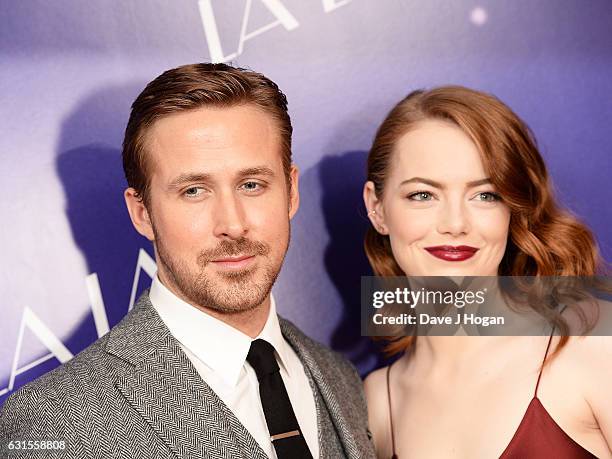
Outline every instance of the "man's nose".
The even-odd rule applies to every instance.
[[[217,197],[214,214],[215,223],[214,228],[214,236],[222,238],[224,237],[232,239],[238,239],[246,234],[248,230],[246,219],[245,211],[241,202],[238,196],[228,190],[227,192],[220,193]]]

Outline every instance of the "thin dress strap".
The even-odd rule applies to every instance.
[[[390,433],[391,435],[392,457],[391,459],[398,459],[395,448],[394,430],[393,426],[392,413],[391,392],[390,385],[390,373],[391,365],[387,366],[386,376],[387,390],[389,414]]]
[[[537,394],[545,362],[549,351],[552,340],[554,333],[555,327],[553,326],[546,350],[541,366],[534,393],[534,398],[537,398]]]

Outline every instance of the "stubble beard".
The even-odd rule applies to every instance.
[[[258,241],[253,241],[244,237],[233,241],[227,240],[222,241],[213,249],[202,250],[197,257],[197,265],[200,271],[195,271],[183,260],[178,259],[171,255],[155,228],[155,245],[159,260],[170,279],[169,280],[182,298],[194,306],[224,314],[236,314],[253,310],[262,304],[269,294],[282,266],[289,244],[290,234],[288,234],[282,251],[282,255],[278,261],[268,259],[271,252],[270,246]],[[218,259],[239,254],[257,255],[259,261],[254,267],[239,271],[233,271],[206,273],[206,266],[214,259]]]

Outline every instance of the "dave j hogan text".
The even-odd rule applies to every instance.
[[[376,325],[477,325],[485,327],[493,325],[505,325],[505,318],[502,316],[481,316],[471,313],[459,313],[456,317],[444,316],[439,316],[421,313],[417,314],[410,314],[404,313],[396,315],[385,315],[381,313],[377,313],[372,316],[373,323]]]

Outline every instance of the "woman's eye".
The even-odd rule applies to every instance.
[[[486,202],[492,202],[500,200],[500,196],[498,194],[491,192],[483,192],[477,194],[476,197],[478,200]]]
[[[409,200],[418,201],[427,201],[432,199],[432,194],[428,192],[422,191],[421,191],[410,194],[408,197]]]
[[[184,195],[191,198],[195,197],[199,197],[203,192],[203,189],[200,187],[190,187],[184,191]]]

